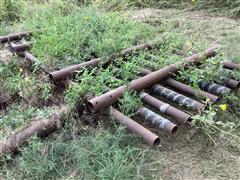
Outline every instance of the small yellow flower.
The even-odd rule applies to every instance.
[[[23,70],[22,68],[21,68],[19,68],[19,72],[21,72],[22,74]]]
[[[84,18],[84,21],[88,21],[89,19],[88,15],[87,17],[86,15]]]
[[[128,19],[128,17],[129,17],[127,13],[124,13],[123,16],[124,19]]]
[[[228,107],[228,105],[226,104],[223,104],[219,105],[219,106],[222,111],[226,111]]]

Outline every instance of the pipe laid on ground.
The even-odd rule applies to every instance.
[[[5,35],[7,36],[1,36],[0,39],[0,43],[4,43],[12,41],[19,40],[24,37],[27,37],[32,36],[32,32],[20,32],[20,33]]]
[[[230,88],[217,84],[213,82],[206,82],[202,80],[199,83],[199,87],[205,91],[218,95],[228,95],[230,94],[232,90]]]
[[[224,81],[224,83],[226,86],[227,87],[233,89],[238,89],[240,86],[240,81],[234,80],[235,79],[230,79],[226,78]]]
[[[194,109],[201,110],[203,109],[205,105],[195,100],[178,93],[162,86],[158,84],[155,84],[155,85],[151,87],[151,92],[159,96],[161,96],[179,105],[183,105],[190,108]]]
[[[118,98],[122,97],[123,93],[126,91],[132,90],[141,91],[146,88],[148,88],[161,81],[168,78],[169,77],[173,74],[177,72],[179,68],[177,65],[173,64],[170,65],[157,71],[151,73],[145,76],[132,81],[129,85],[129,86],[124,85],[117,88],[101,95],[90,100],[88,100],[87,105],[87,109],[92,113],[94,113],[100,110],[110,106],[118,100]],[[201,58],[199,60],[199,55],[197,56],[192,56],[188,58],[179,65],[186,65],[194,62],[194,58],[196,58],[196,62],[198,62]],[[211,48],[210,48],[205,51],[205,55],[203,55],[207,58],[211,57],[216,54],[215,49]]]
[[[21,52],[17,53],[18,55],[23,57],[32,65],[40,64],[40,61],[34,56],[29,52],[27,51],[23,51],[25,52]],[[40,69],[47,74],[49,74],[49,71],[47,67],[43,65],[42,66],[41,64]]]
[[[60,70],[55,71],[50,73],[49,76],[51,80],[55,81],[59,81],[65,79],[65,78],[73,76],[74,72],[82,69],[86,67],[97,67],[100,63],[105,62],[110,63],[118,57],[127,56],[134,53],[136,50],[140,50],[154,48],[155,44],[156,43],[149,42],[147,43],[141,44],[124,50],[119,53],[115,53],[111,55],[106,58],[106,61],[104,61],[104,58],[99,58],[93,59],[89,61],[67,67]]]
[[[148,122],[153,125],[156,126],[160,129],[170,134],[175,134],[178,128],[177,129],[177,125],[176,125],[167,119],[152,111],[144,107],[137,109],[137,114],[141,116],[143,118]]]
[[[28,42],[26,43],[18,44],[11,42],[10,41],[9,46],[10,50],[14,52],[21,52],[25,51],[30,50],[31,47],[30,47],[32,43]]]
[[[131,131],[135,133],[141,137],[145,142],[152,146],[155,146],[160,144],[160,140],[158,136],[153,133],[149,130],[144,127],[130,118],[125,115],[116,109],[114,108],[112,108],[112,113],[113,117],[121,123],[125,125]]]
[[[209,93],[202,91],[201,90],[197,91],[191,87],[183,83],[182,83],[170,78],[169,78],[165,80],[164,81],[163,83],[170,87],[175,89],[179,91],[194,97],[198,97],[198,95],[200,95],[205,98],[208,99],[209,99],[214,103],[218,101],[219,99],[219,97]],[[151,71],[146,69],[143,69],[141,72],[141,74],[145,75],[151,73]]]
[[[227,69],[234,70],[239,68],[239,65],[229,61],[225,61],[224,63],[223,61],[223,67]]]
[[[191,121],[191,115],[188,114],[160,100],[144,92],[141,92],[139,95],[142,101],[152,107],[156,109],[163,114],[167,116],[171,117],[181,123],[186,124],[186,123]]]
[[[20,147],[22,147],[28,140],[31,137],[36,134],[37,135],[41,137],[46,135],[48,133],[56,129],[58,124],[60,124],[60,115],[53,113],[49,119],[44,119],[33,122],[32,123],[30,126],[24,129],[18,133],[14,134],[9,137],[5,139],[0,141],[0,157],[2,157],[5,155],[9,154],[13,154],[19,151]]]

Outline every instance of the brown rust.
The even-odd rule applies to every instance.
[[[240,86],[240,81],[239,81],[232,79],[226,79],[224,82],[224,83],[226,86],[227,87],[233,89],[238,89]]]
[[[188,114],[160,100],[144,92],[141,92],[140,95],[142,101],[152,107],[156,109],[163,114],[167,116],[171,117],[181,123],[186,124],[186,123],[191,121],[191,115]]]
[[[234,70],[239,68],[239,65],[229,61],[225,61],[224,63],[223,61],[223,67],[227,69]]]
[[[183,83],[182,83],[170,78],[167,79],[163,81],[164,84],[181,92],[184,93],[193,97],[198,97],[199,95],[207,99],[209,99],[212,101],[210,102],[216,103],[219,99],[219,97],[215,95],[211,94],[201,90],[198,91],[187,85]],[[141,72],[141,74],[146,75],[150,73],[151,73],[151,71],[146,69],[143,69]]]
[[[78,71],[84,68],[89,67],[97,67],[100,63],[105,61],[108,65],[110,63],[118,57],[124,57],[134,53],[137,50],[149,49],[154,47],[155,45],[154,43],[150,42],[142,44],[141,44],[124,50],[119,53],[115,53],[109,56],[105,59],[103,58],[99,58],[93,59],[89,61],[67,67],[60,70],[55,71],[50,73],[49,75],[51,80],[55,81],[59,81],[64,79],[73,75],[75,71]]]
[[[10,50],[14,52],[18,52],[16,53],[26,51],[30,49],[32,43],[28,42],[26,43],[18,44],[11,42],[10,41],[9,46]]]
[[[32,122],[32,123],[29,127],[25,128],[21,131],[18,133],[14,134],[11,136],[5,139],[0,141],[0,157],[3,157],[4,155],[11,154],[18,152],[21,146],[22,147],[29,139],[29,138],[36,134],[37,135],[41,137],[43,137],[57,128],[57,126],[60,122],[60,115],[53,113],[49,119],[43,119],[36,121]]]
[[[110,106],[111,105],[116,102],[118,98],[119,98],[123,95],[124,91],[131,90],[141,91],[142,90],[149,87],[166,78],[170,75],[168,74],[175,73],[177,69],[178,68],[174,65],[170,65],[160,70],[154,72],[138,79],[131,82],[129,86],[124,85],[119,87],[104,94],[89,100],[87,106],[89,111],[93,113]]]
[[[135,133],[140,136],[143,140],[151,146],[155,146],[160,144],[160,140],[158,136],[153,133],[149,130],[144,127],[135,121],[125,115],[116,109],[114,108],[112,108],[112,113],[113,117],[121,123],[125,125],[128,129],[134,133]]]
[[[13,41],[18,40],[19,40],[24,37],[27,37],[32,36],[32,32],[20,32],[20,33],[5,35],[7,36],[1,36],[0,39],[0,43],[4,43]]]
[[[21,52],[17,53],[18,55],[24,57],[24,59],[28,61],[31,65],[36,65],[41,64],[39,60],[33,55],[29,52],[27,51],[23,51],[25,52]],[[40,65],[40,69],[47,74],[49,74],[49,71],[47,67],[43,65]]]
[[[137,110],[137,114],[141,116],[144,120],[153,125],[166,132],[170,134],[175,134],[177,131],[177,125],[176,125],[167,119],[152,111],[144,107],[142,107]]]
[[[146,88],[148,88],[161,81],[168,78],[170,76],[178,71],[178,66],[174,64],[170,65],[157,71],[151,73],[145,76],[132,81],[128,86],[125,85],[117,88],[92,99],[88,101],[87,106],[88,110],[93,113],[110,106],[114,103],[123,95],[124,91],[129,90],[133,90],[140,91]],[[215,49],[216,48],[210,48],[205,51],[204,55],[207,59],[208,58],[216,54]],[[189,59],[182,62],[183,65],[187,65],[189,63],[195,62],[194,59],[195,58],[197,63],[200,60],[198,56],[194,57],[189,58]]]

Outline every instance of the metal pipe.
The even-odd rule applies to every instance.
[[[144,118],[146,121],[155,126],[156,126],[160,129],[170,134],[175,134],[177,131],[177,125],[176,125],[167,119],[152,111],[144,107],[137,109],[137,114]]]
[[[23,57],[28,61],[29,61],[31,65],[33,65],[40,64],[40,62],[37,58],[27,51],[23,51],[25,52],[21,52],[17,53],[18,55]],[[49,74],[49,71],[47,67],[43,65],[41,65],[40,68],[41,70],[47,74]]]
[[[200,95],[205,98],[208,99],[209,99],[214,103],[218,101],[219,99],[219,97],[209,93],[202,91],[201,90],[197,91],[191,87],[183,83],[182,83],[170,78],[166,79],[163,83],[166,85],[179,91],[194,97],[198,97],[198,95]],[[151,73],[151,71],[146,69],[143,69],[141,72],[141,74],[145,75]]]
[[[107,57],[105,61],[104,60],[104,58],[99,58],[93,59],[87,62],[85,62],[75,65],[70,66],[50,73],[49,76],[51,80],[55,81],[59,81],[65,79],[65,78],[73,76],[74,72],[78,70],[80,70],[86,67],[96,67],[102,62],[105,62],[110,63],[118,57],[127,56],[133,53],[137,50],[148,49],[153,48],[155,45],[155,43],[149,42],[147,43],[141,44],[124,50],[119,53],[115,53]]]
[[[191,121],[191,116],[188,114],[160,100],[144,92],[141,92],[139,96],[143,102],[156,109],[161,113],[170,117],[171,117],[181,123],[186,124],[186,123]]]
[[[223,61],[223,67],[227,69],[234,70],[239,68],[239,65],[229,61],[225,61],[224,63]]]
[[[7,36],[1,36],[0,39],[0,43],[4,43],[12,41],[19,40],[24,37],[32,36],[32,32],[20,32],[20,33],[5,35]]]
[[[30,47],[32,43],[29,42],[21,44],[16,44],[12,42],[10,42],[9,45],[10,50],[14,52],[22,52],[30,49]]]
[[[149,130],[144,127],[135,121],[125,115],[116,109],[114,108],[112,108],[112,113],[113,117],[121,123],[125,125],[131,131],[135,133],[141,137],[145,142],[152,146],[155,146],[160,144],[160,140],[158,136],[153,133]]]
[[[200,88],[204,90],[205,91],[219,95],[227,95],[231,93],[231,89],[221,85],[217,84],[213,82],[206,82],[202,80],[199,83]]]
[[[168,78],[169,77],[173,74],[177,72],[179,67],[175,64],[171,64],[171,65],[157,71],[151,73],[145,76],[132,81],[129,85],[129,86],[124,85],[117,88],[113,90],[103,94],[90,100],[88,100],[87,104],[87,108],[90,112],[94,113],[102,109],[110,106],[114,103],[123,95],[124,91],[131,90],[141,91],[142,90],[146,88],[148,88],[161,81]],[[216,54],[215,49],[211,48],[205,51],[205,56],[206,58],[211,57],[211,56]],[[190,63],[194,62],[194,57],[189,58],[189,59],[182,62],[182,65],[186,65]],[[199,61],[199,56],[196,56],[196,62]]]
[[[230,79],[226,78],[224,81],[224,84],[229,88],[234,89],[238,89],[240,86],[240,81],[234,80],[235,79]]]
[[[155,84],[152,88],[151,86],[151,91],[155,94],[159,96],[161,96],[173,102],[178,104],[179,105],[183,105],[190,108],[201,110],[203,109],[205,105],[195,100],[178,93],[175,92],[158,84]]]

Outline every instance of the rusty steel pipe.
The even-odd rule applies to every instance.
[[[89,61],[67,67],[60,70],[55,71],[50,73],[49,76],[51,80],[55,81],[59,81],[65,79],[65,78],[73,76],[74,72],[82,69],[86,67],[97,67],[100,63],[104,61],[104,59],[102,58],[97,58]],[[119,53],[115,53],[107,57],[106,60],[107,63],[110,63],[118,57],[127,56],[134,53],[137,50],[149,49],[154,47],[155,45],[155,43],[149,42],[147,43],[141,44],[124,50]]]
[[[152,92],[157,95],[165,98],[173,102],[178,104],[179,105],[183,105],[190,108],[199,110],[203,110],[205,106],[205,105],[195,100],[178,93],[169,89],[158,84],[156,84],[150,88],[151,92]]]
[[[202,80],[199,83],[199,87],[205,91],[218,95],[228,95],[233,91],[230,88],[217,84],[213,82],[206,82]]]
[[[188,114],[160,100],[144,92],[141,92],[139,95],[142,101],[152,107],[156,109],[161,113],[170,117],[171,117],[181,123],[186,124],[186,123],[191,121],[191,115]]]
[[[143,118],[144,118],[144,120],[155,126],[156,126],[160,129],[170,134],[175,134],[177,131],[177,125],[176,125],[167,119],[152,111],[144,107],[142,107],[137,110],[137,114]]]
[[[67,77],[71,77],[75,71],[80,70],[86,67],[94,67],[98,66],[98,65],[101,61],[101,59],[99,58],[97,59],[95,59],[85,62],[75,65],[70,66],[66,68],[61,69],[50,73],[49,76],[52,81],[58,81],[62,80]]]
[[[137,80],[133,80],[129,85],[129,86],[124,85],[119,87],[104,94],[94,98],[88,101],[87,106],[88,110],[93,113],[98,111],[101,109],[108,107],[117,101],[117,99],[121,97],[125,91],[129,90],[133,90],[140,91],[153,85],[169,76],[169,74],[174,73],[178,70],[177,69],[176,65],[171,65],[159,70],[154,72],[138,79]]]
[[[227,69],[234,70],[239,68],[239,65],[229,61],[225,61],[224,63],[223,61],[223,67]]]
[[[197,63],[201,61],[201,59],[206,59],[212,57],[214,57],[217,53],[217,47],[210,47],[212,48],[208,48],[207,51],[206,49],[203,55],[200,53],[193,54],[193,55],[185,59],[185,60],[188,64],[191,63]]]
[[[0,43],[4,43],[13,41],[18,40],[19,40],[24,37],[27,37],[32,36],[32,32],[20,32],[20,33],[5,35],[7,36],[1,36],[0,39]]]
[[[32,65],[40,64],[40,61],[33,55],[29,52],[27,51],[23,51],[25,52],[21,52],[17,53],[17,54],[27,60]],[[47,74],[49,74],[49,71],[47,67],[43,65],[42,66],[41,64],[40,69]]]
[[[166,79],[178,71],[178,66],[174,64],[172,64],[168,66],[157,71],[151,73],[145,76],[132,81],[129,86],[124,85],[117,88],[101,95],[90,100],[88,100],[87,104],[87,108],[90,112],[94,113],[102,109],[110,106],[114,103],[123,95],[124,91],[131,90],[141,91],[142,90],[150,87],[162,80]],[[188,58],[181,63],[184,65],[194,62],[194,58],[196,58],[196,62],[197,62],[201,59],[201,55],[197,55],[199,56],[192,56]],[[210,48],[205,51],[204,57],[208,58],[213,56],[216,54],[215,49],[216,48]]]
[[[191,87],[183,83],[182,83],[170,78],[167,79],[163,81],[164,84],[181,92],[189,95],[193,97],[198,97],[196,96],[200,95],[205,98],[211,100],[211,102],[216,103],[219,99],[219,97],[201,90],[197,91]],[[143,69],[141,72],[141,74],[145,75],[151,73],[151,71],[146,69]]]
[[[143,140],[151,146],[155,146],[160,144],[160,140],[158,136],[153,133],[149,130],[144,127],[138,123],[114,108],[112,108],[112,113],[113,117],[121,123],[125,125],[128,129],[134,133],[135,133],[140,136]]]
[[[9,45],[10,50],[14,52],[21,52],[29,50],[31,45],[33,44],[29,42],[21,44],[16,44],[12,42],[10,42]]]
[[[228,79],[228,78],[224,80],[224,85],[225,83],[226,87],[233,89],[238,89],[240,86],[240,81],[239,81],[232,79]]]

